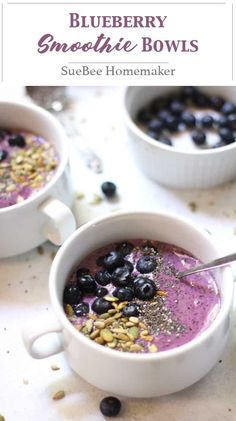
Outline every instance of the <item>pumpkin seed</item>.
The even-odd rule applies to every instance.
[[[139,319],[136,317],[132,317],[134,316],[130,317],[129,316],[129,321],[135,324],[138,324],[139,323]]]
[[[97,338],[99,336],[100,332],[100,330],[99,329],[95,329],[90,335],[90,338],[93,339]]]
[[[51,364],[51,369],[54,371],[60,370],[60,367],[56,366],[58,365],[53,364],[52,366]]]
[[[105,322],[104,321],[100,321],[98,320],[94,322],[94,326],[99,329],[101,329],[105,327]]]
[[[100,331],[100,335],[105,342],[112,342],[114,338],[112,332],[108,329],[103,329]]]
[[[106,301],[110,302],[114,302],[118,301],[118,298],[111,295],[107,295],[103,297]]]
[[[139,331],[138,327],[134,326],[135,327],[130,327],[128,330],[129,336],[130,334],[133,339],[137,339],[139,335]]]
[[[108,342],[107,345],[109,348],[115,348],[117,345],[117,340],[115,339],[114,338],[112,342]]]
[[[65,307],[65,311],[68,316],[71,317],[74,315],[74,311],[71,305],[70,304],[66,304]]]
[[[99,316],[101,320],[102,319],[106,319],[110,317],[110,314],[108,313],[104,313]]]
[[[131,344],[130,351],[133,352],[138,352],[143,350],[143,347],[142,346],[137,344],[133,344],[132,346]]]
[[[151,342],[153,340],[153,336],[149,335],[146,335],[141,338],[144,339],[146,341]]]
[[[104,344],[104,342],[103,338],[99,336],[100,337],[95,338],[95,340],[94,341],[99,344],[102,345]]]
[[[65,392],[62,390],[58,391],[52,396],[53,401],[54,400],[59,400],[65,397]]]
[[[158,349],[156,345],[154,344],[153,344],[148,347],[148,348],[151,353],[157,352]]]

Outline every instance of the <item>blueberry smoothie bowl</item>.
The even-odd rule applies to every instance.
[[[124,99],[124,118],[127,129],[131,152],[137,164],[146,175],[160,183],[171,187],[183,189],[207,189],[224,183],[236,178],[236,87],[193,87],[151,86],[135,87],[126,88]]]
[[[220,308],[220,296],[217,285],[212,275],[208,272],[192,275],[183,280],[177,279],[177,272],[198,264],[199,260],[184,250],[175,246],[157,241],[141,240],[132,240],[110,245],[95,251],[84,259],[69,279],[64,291],[64,308],[68,318],[77,330],[98,344],[124,352],[136,352],[140,353],[165,351],[187,343],[207,328],[215,318]]]
[[[15,102],[0,101],[0,212],[1,238],[5,240],[0,242],[0,258],[8,257],[23,253],[36,247],[48,239],[55,244],[59,245],[75,230],[75,220],[70,209],[73,202],[73,193],[70,175],[68,158],[68,142],[64,130],[56,119],[45,110],[35,105]]]
[[[176,278],[176,273],[181,270],[196,265],[199,261],[206,262],[220,256],[220,252],[213,238],[206,232],[191,222],[172,214],[146,211],[121,211],[98,218],[82,226],[69,237],[59,250],[52,264],[49,279],[49,287],[52,306],[55,314],[25,329],[23,339],[28,352],[35,358],[43,358],[63,351],[71,368],[89,383],[108,392],[131,397],[152,397],[176,392],[196,382],[209,372],[219,359],[227,343],[229,331],[233,291],[233,279],[230,268],[218,269],[212,273],[193,275],[181,280]],[[37,340],[43,337],[47,341],[46,348]]]
[[[18,130],[0,129],[0,208],[12,206],[25,200],[45,186],[52,178],[58,166],[59,159],[54,147],[44,138],[35,134],[27,132],[23,130]]]

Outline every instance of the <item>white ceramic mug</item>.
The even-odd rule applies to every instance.
[[[43,320],[26,329],[23,334],[24,343],[29,353],[35,358],[42,358],[64,350],[71,368],[91,384],[109,392],[132,397],[151,397],[176,392],[194,383],[204,376],[214,365],[218,361],[227,341],[233,292],[233,278],[230,268],[220,269],[215,271],[216,280],[219,287],[222,301],[220,310],[216,318],[208,328],[193,340],[177,348],[170,350],[153,354],[143,354],[125,353],[107,348],[97,344],[76,330],[66,317],[62,304],[62,297],[65,284],[70,274],[77,265],[81,261],[94,250],[102,246],[113,242],[138,238],[157,240],[177,245],[192,253],[203,261],[208,261],[220,256],[218,248],[208,233],[189,222],[174,215],[151,212],[117,212],[117,213],[97,219],[79,228],[62,246],[54,259],[50,274],[50,295],[56,318]],[[47,340],[47,347],[39,343],[42,338]],[[53,335],[47,335],[50,331]]]
[[[236,142],[226,146],[212,149],[202,150],[186,151],[178,150],[173,147],[167,146],[153,139],[142,131],[135,122],[137,112],[143,107],[150,104],[153,99],[161,96],[165,96],[176,90],[176,87],[156,86],[141,86],[137,87],[129,87],[125,90],[124,101],[124,118],[127,129],[132,154],[138,166],[147,176],[161,184],[176,188],[185,189],[201,189],[210,188],[219,185],[236,178]],[[236,102],[236,87],[200,87],[201,91],[205,94],[212,95],[219,95],[229,101]]]
[[[39,107],[34,105],[26,105],[22,103],[10,102],[0,102],[0,127],[12,129],[22,129],[42,136],[53,144],[59,156],[59,165],[57,170],[51,180],[38,192],[19,204],[0,209],[0,231],[1,235],[0,244],[0,257],[6,257],[25,252],[37,246],[42,243],[47,239],[58,245],[62,244],[65,240],[75,229],[75,219],[70,209],[73,201],[73,193],[69,175],[67,139],[63,129],[56,119],[46,111]]]

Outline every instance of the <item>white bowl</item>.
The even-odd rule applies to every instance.
[[[69,363],[73,370],[90,383],[95,386],[108,392],[133,397],[150,397],[173,393],[190,385],[202,378],[214,365],[218,360],[226,344],[229,330],[230,312],[233,294],[233,278],[230,268],[215,271],[215,278],[221,294],[221,307],[215,319],[209,327],[193,340],[177,348],[153,354],[140,354],[126,353],[106,348],[95,343],[76,330],[67,318],[63,310],[62,299],[65,284],[71,272],[86,256],[99,247],[113,242],[138,238],[158,240],[174,244],[187,250],[192,253],[203,261],[207,261],[219,257],[220,253],[215,243],[208,233],[191,223],[174,215],[151,212],[127,211],[100,218],[86,224],[77,230],[61,247],[52,264],[50,275],[50,295],[56,318],[38,321],[24,331],[23,336],[25,345],[29,353],[35,358],[43,358],[64,350]],[[40,343],[43,336],[47,343]],[[53,331],[55,335],[47,335]]]
[[[72,204],[73,198],[73,194],[69,176],[67,139],[62,128],[55,118],[46,111],[39,107],[34,105],[24,105],[20,103],[12,102],[0,102],[0,127],[12,129],[23,129],[40,135],[51,142],[54,146],[59,156],[59,166],[51,180],[38,192],[19,204],[0,209],[0,230],[1,234],[0,249],[0,257],[6,257],[25,252],[43,243],[46,239],[50,239],[55,244],[60,245],[75,229],[75,220],[69,208]]]
[[[125,121],[128,131],[132,153],[140,169],[149,177],[155,180],[161,184],[176,188],[185,189],[204,189],[213,187],[234,179],[236,176],[236,142],[226,146],[214,149],[194,151],[183,151],[177,150],[173,147],[167,146],[154,140],[147,135],[136,125],[135,120],[138,111],[144,106],[148,104],[155,98],[160,96],[164,96],[177,89],[174,87],[149,87],[128,87],[125,92],[124,102],[125,116]],[[230,101],[236,102],[236,87],[200,87],[201,92],[221,96]]]

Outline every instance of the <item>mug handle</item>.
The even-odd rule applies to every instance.
[[[22,334],[23,342],[28,352],[33,358],[38,359],[42,359],[54,355],[63,351],[64,349],[62,338],[62,330],[61,326],[56,318],[52,315],[44,319],[33,325],[25,328]],[[39,342],[37,345],[37,340],[43,337],[47,335],[47,340],[40,344]]]
[[[57,199],[50,198],[45,201],[39,206],[39,210],[46,216],[48,220],[43,228],[43,233],[46,238],[50,240],[53,244],[57,245],[61,245],[68,237],[71,234],[75,231],[76,227],[76,222],[74,217],[69,207]]]

